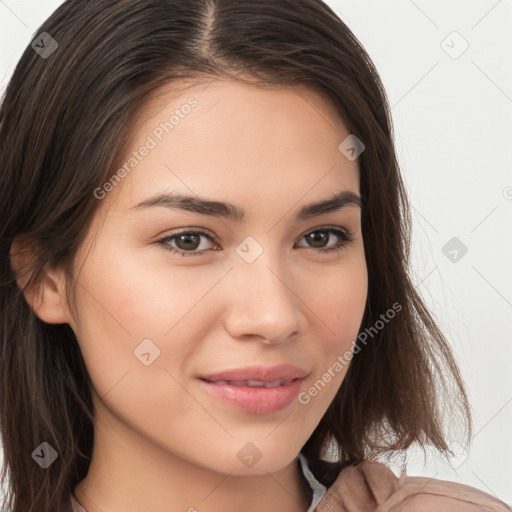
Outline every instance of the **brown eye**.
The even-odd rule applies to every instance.
[[[311,248],[324,253],[338,250],[340,251],[353,240],[351,234],[346,231],[335,228],[321,228],[304,235],[303,238],[307,240],[308,243],[312,244]],[[339,242],[335,245],[330,247],[326,247],[331,238],[331,234],[338,238]]]
[[[183,232],[163,238],[156,243],[161,244],[165,248],[171,252],[185,256],[200,255],[207,249],[203,247],[200,251],[196,250],[201,246],[201,237],[203,237],[213,241],[212,237],[206,233],[201,231],[183,231]],[[175,245],[171,245],[172,242]]]

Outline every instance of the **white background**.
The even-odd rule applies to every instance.
[[[370,54],[382,78],[390,100],[400,161],[413,208],[414,232],[413,259],[414,281],[452,345],[467,384],[474,411],[474,435],[468,458],[463,453],[450,466],[435,456],[409,463],[407,473],[455,481],[471,485],[512,504],[512,226],[512,0],[433,1],[421,0],[352,0],[327,2],[356,35]],[[0,0],[0,91],[2,95],[15,65],[25,48],[37,34],[37,27],[63,2],[56,0]],[[457,237],[469,251],[455,263],[441,250],[452,237]]]

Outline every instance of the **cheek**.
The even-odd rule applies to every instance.
[[[111,412],[135,429],[165,444],[174,436],[184,445],[181,440],[191,436],[197,439],[203,439],[205,425],[219,435],[225,433],[183,386],[182,366],[198,349],[215,316],[207,295],[219,278],[211,272],[202,279],[190,269],[176,267],[171,270],[160,263],[154,264],[128,257],[128,250],[116,251],[99,248],[96,254],[101,254],[101,261],[111,261],[116,263],[109,267],[102,264],[93,253],[82,268],[77,289],[78,318],[73,326],[96,393]],[[183,418],[191,420],[184,423]]]
[[[208,301],[208,294],[223,275],[222,270],[215,271],[179,264],[179,259],[167,260],[163,249],[156,248],[144,249],[118,246],[117,250],[111,247],[98,247],[95,254],[86,261],[80,274],[79,288],[81,304],[80,317],[88,324],[94,323],[92,317],[102,324],[101,331],[106,332],[124,333],[124,337],[130,336],[133,341],[150,337],[162,339],[180,329],[184,319],[188,322],[190,317],[204,314],[204,309],[196,307],[202,302]],[[115,262],[109,266],[103,262]],[[95,326],[95,331],[100,331],[99,326]]]
[[[322,329],[322,345],[326,354],[336,352],[355,341],[360,327],[367,299],[367,289],[368,281],[366,264],[363,256],[358,252],[335,268],[324,270],[324,277],[317,281],[317,285],[313,288],[309,281],[303,283],[304,287],[308,286],[309,292],[303,291],[303,296],[307,298],[307,304],[311,309],[316,317],[319,325]]]
[[[77,290],[78,317],[72,327],[80,340],[82,352],[92,375],[96,374],[100,383],[108,388],[129,370],[138,369],[141,365],[139,346],[143,353],[150,352],[149,358],[157,366],[163,368],[174,368],[195,349],[196,345],[192,340],[201,338],[201,331],[208,329],[209,317],[214,319],[208,304],[208,293],[221,276],[212,275],[211,271],[203,277],[200,272],[191,272],[190,268],[176,266],[170,271],[161,257],[148,262],[147,251],[137,251],[144,254],[145,261],[136,252],[113,243],[113,247],[97,247],[95,253],[90,255],[81,268]],[[111,266],[103,262],[114,262]]]
[[[351,362],[354,348],[361,325],[367,298],[367,270],[364,258],[356,257],[348,260],[335,271],[330,270],[330,275],[319,288],[315,288],[316,293],[309,292],[307,305],[315,312],[310,318],[316,317],[316,325],[311,327],[312,332],[316,333],[314,346],[310,347],[313,351],[311,357],[316,361],[315,373],[307,383],[305,391],[299,401],[305,408],[309,407],[317,411],[311,416],[322,415],[332,401],[342,383]]]

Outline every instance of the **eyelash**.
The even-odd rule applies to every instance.
[[[318,228],[305,234],[300,238],[303,238],[310,234],[323,231],[333,233],[341,240],[338,244],[333,247],[327,248],[320,248],[308,247],[321,253],[325,253],[340,252],[353,241],[353,234],[346,230],[342,230],[332,226],[325,226],[327,227]],[[216,242],[215,238],[203,230],[189,231],[184,230],[171,236],[168,236],[157,241],[155,243],[164,247],[164,248],[172,253],[178,254],[182,256],[195,256],[202,255],[206,250],[194,252],[177,249],[169,245],[168,242],[182,235],[203,235],[209,238],[211,241]]]

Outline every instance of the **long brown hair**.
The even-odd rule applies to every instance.
[[[371,338],[354,357],[336,397],[301,452],[311,457],[324,458],[326,448],[334,442],[338,460],[353,464],[370,457],[407,449],[414,443],[433,446],[445,454],[450,452],[440,407],[443,396],[452,401],[452,414],[459,412],[467,429],[467,443],[471,436],[471,412],[464,385],[448,343],[418,293],[409,274],[410,216],[408,202],[395,154],[389,107],[379,76],[363,47],[336,14],[319,0],[67,0],[36,31],[44,56],[29,44],[14,71],[3,98],[0,131],[0,407],[4,462],[2,484],[9,476],[8,508],[14,512],[67,510],[70,494],[88,471],[93,443],[93,407],[90,389],[92,385],[74,333],[68,324],[50,325],[40,320],[26,302],[22,288],[37,286],[46,264],[63,268],[69,277],[69,292],[74,290],[73,260],[99,203],[93,192],[112,176],[137,114],[155,89],[177,79],[224,77],[264,85],[305,84],[329,100],[350,132],[363,142],[366,150],[359,156],[363,238],[368,272],[368,297],[360,331],[374,327]],[[10,252],[14,239],[31,250],[32,257],[23,274],[28,279],[21,287],[11,264]],[[33,452],[45,441],[58,453],[58,459],[44,471],[35,461]],[[382,329],[375,329],[376,321],[397,302],[402,308]]]

